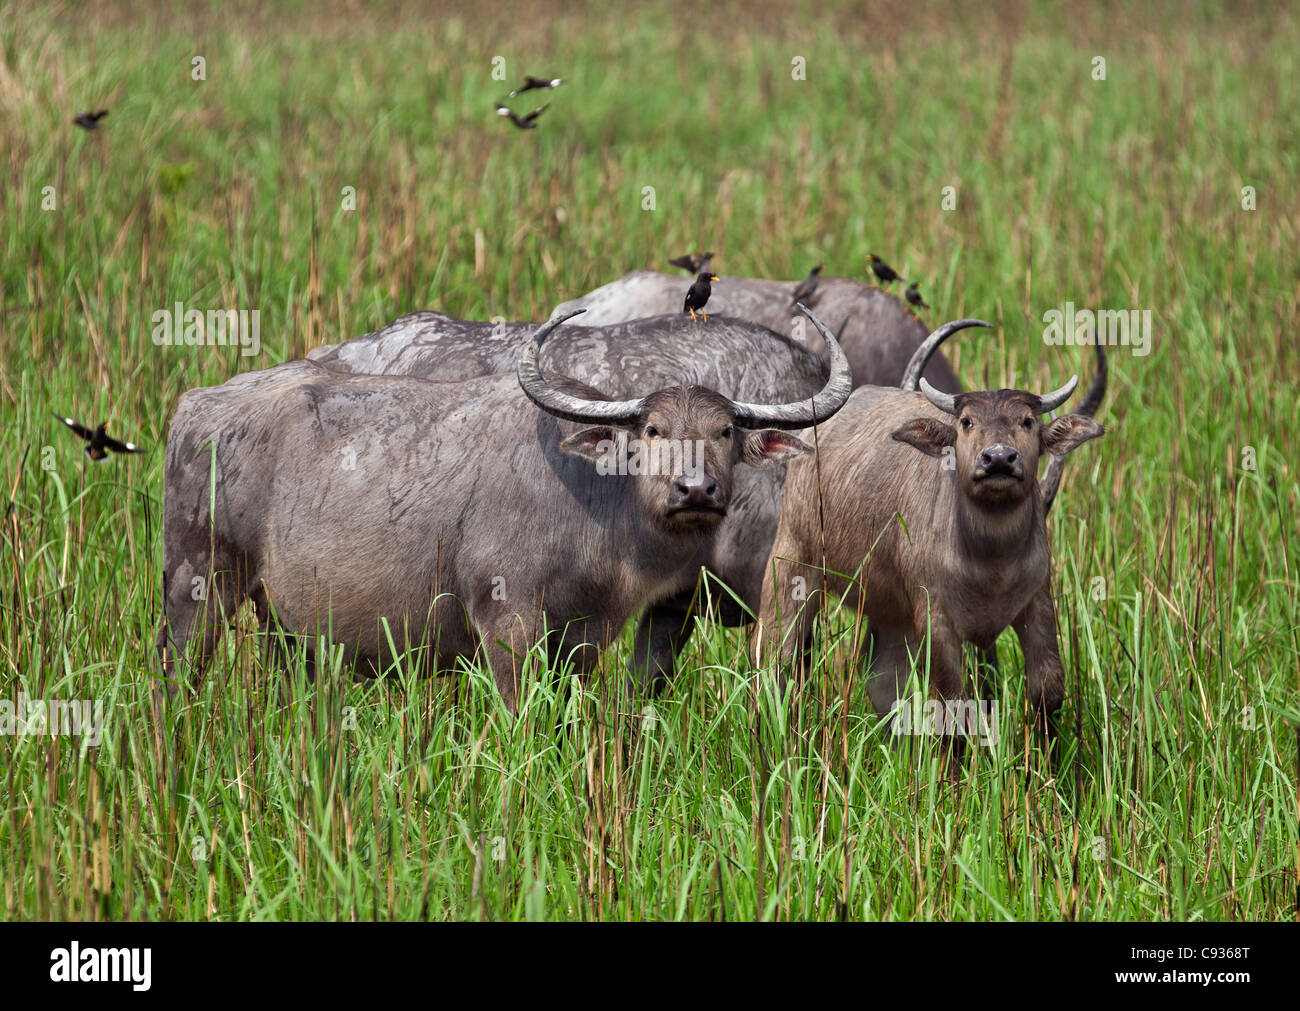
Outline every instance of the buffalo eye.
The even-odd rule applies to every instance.
[[[963,430],[970,430],[973,425],[972,421],[968,417],[964,417],[960,419],[960,424]]]
[[[1032,430],[1033,426],[1033,418],[1025,418],[1022,422],[1022,426],[1026,431]]]
[[[645,434],[646,438],[656,438],[659,436],[659,432],[657,428],[652,425],[646,427],[644,435]]]
[[[719,437],[725,439],[729,439],[733,436],[734,430],[734,426],[726,426],[721,432]]]

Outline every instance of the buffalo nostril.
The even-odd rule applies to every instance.
[[[683,503],[697,505],[716,504],[721,496],[718,482],[710,476],[703,474],[688,474],[674,479],[673,486],[675,497]]]
[[[1019,452],[1009,446],[998,444],[981,451],[978,458],[980,467],[985,470],[1015,467],[1019,459]]]

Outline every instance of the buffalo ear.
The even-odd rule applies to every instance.
[[[1056,419],[1041,429],[1041,446],[1043,451],[1054,456],[1064,456],[1088,441],[1104,435],[1104,428],[1091,417],[1075,413],[1071,413]]]
[[[608,426],[598,426],[580,430],[564,439],[559,446],[561,452],[598,462],[606,459],[613,460],[618,443],[620,431]]]
[[[783,462],[808,452],[811,448],[798,438],[787,432],[770,429],[748,432],[744,439],[740,461],[751,466],[759,467],[776,462]]]
[[[955,445],[957,432],[952,426],[933,418],[925,417],[912,418],[891,434],[894,440],[908,444],[932,457],[941,457],[945,448]]]

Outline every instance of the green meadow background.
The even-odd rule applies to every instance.
[[[961,12],[930,3],[705,5],[178,4],[0,4],[0,483],[6,508],[0,545],[0,698],[100,699],[108,717],[99,748],[65,737],[0,735],[0,914],[7,919],[921,919],[1164,920],[1278,919],[1296,916],[1300,611],[1297,605],[1300,150],[1300,27],[1294,5],[993,3]],[[669,698],[618,703],[603,675],[566,695],[543,675],[521,718],[508,718],[483,672],[358,683],[336,666],[317,683],[263,665],[245,613],[195,699],[156,713],[151,703],[160,597],[162,470],[166,428],[179,395],[429,308],[472,319],[543,319],[558,302],[689,249],[713,249],[718,273],[798,279],[820,259],[829,273],[862,279],[868,251],[921,281],[935,321],[975,314],[998,325],[954,340],[950,354],[968,386],[1048,388],[1092,368],[1088,349],[1044,345],[1042,314],[1061,305],[1152,310],[1151,354],[1113,350],[1103,438],[1076,453],[1050,523],[1067,698],[1054,762],[1027,733],[1022,661],[1013,635],[1003,639],[997,746],[973,749],[957,784],[943,779],[933,739],[891,739],[846,660],[847,621],[830,621],[818,670],[804,695],[778,700],[749,671],[743,632],[702,627]],[[263,354],[153,346],[151,315],[180,301],[190,308],[258,308]],[[491,76],[498,56],[507,72],[565,76],[536,132],[518,132],[492,112],[510,85]],[[148,453],[93,466],[51,411],[73,415],[147,447]],[[71,125],[76,112],[111,109],[95,133]]]

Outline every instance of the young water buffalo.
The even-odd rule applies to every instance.
[[[263,624],[274,618],[290,635],[327,636],[360,662],[381,671],[396,651],[428,643],[428,667],[446,670],[460,657],[486,657],[508,707],[516,708],[522,657],[545,634],[548,653],[585,671],[631,615],[650,602],[694,584],[701,547],[730,510],[735,464],[761,465],[805,452],[806,445],[787,433],[833,416],[852,389],[848,365],[828,331],[833,357],[828,381],[810,398],[777,406],[735,401],[703,386],[676,386],[617,402],[573,379],[541,376],[540,343],[571,314],[558,316],[538,331],[519,360],[518,374],[442,383],[407,377],[340,374],[308,361],[239,376],[220,387],[192,391],[182,398],[169,434],[165,472],[164,549],[166,616],[157,641],[165,677],[194,649],[193,677],[201,673],[225,622],[250,597]],[[630,439],[674,464],[667,467],[620,467],[614,451]],[[556,419],[596,426],[576,430]]]
[[[778,639],[782,661],[803,660],[823,588],[842,596],[849,612],[866,617],[871,699],[882,715],[897,698],[929,631],[931,686],[938,699],[958,699],[963,693],[963,642],[990,651],[1006,626],[1015,627],[1025,655],[1030,700],[1041,727],[1063,698],[1063,682],[1049,582],[1049,556],[1037,467],[1042,452],[1063,456],[1104,431],[1092,418],[1072,413],[1044,425],[1039,418],[1060,406],[1076,388],[1077,376],[1059,390],[1042,396],[1015,390],[943,394],[921,380],[921,393],[871,387],[859,387],[835,419],[818,430],[819,467],[810,458],[789,467],[785,500],[769,564],[754,644],[756,661],[771,660]]]

